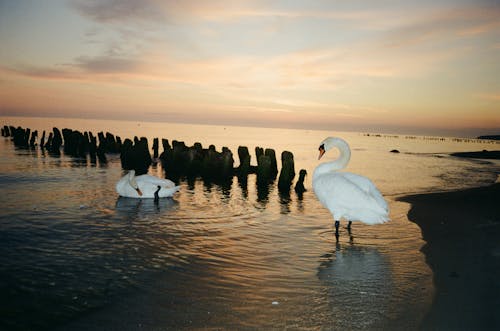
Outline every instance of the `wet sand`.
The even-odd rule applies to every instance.
[[[434,275],[435,296],[432,305],[419,328],[426,330],[500,330],[500,182],[491,186],[447,193],[438,193],[409,196],[399,199],[412,204],[408,215],[410,220],[420,226],[426,244],[421,249]]]
[[[459,152],[450,154],[453,156],[468,158],[490,159],[500,159],[500,151],[490,151],[482,150],[484,151],[470,152]]]

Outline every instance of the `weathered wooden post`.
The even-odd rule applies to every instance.
[[[292,182],[295,175],[294,166],[293,154],[288,151],[283,151],[281,155],[282,164],[282,168],[280,174],[278,184],[278,189],[281,191],[289,191]]]
[[[29,128],[25,129],[19,126],[18,128],[11,127],[12,136],[12,140],[13,140],[15,146],[22,147],[28,147],[28,143],[30,134],[30,130]]]
[[[180,141],[173,140],[172,143],[172,147],[173,151],[171,169],[172,169],[177,173],[182,173],[182,169],[184,168],[186,164],[185,159],[186,161],[186,157],[187,147],[184,142]]]
[[[79,131],[73,131],[75,147],[74,146],[75,154],[75,155],[79,157],[85,158],[87,150],[86,149],[85,138],[84,134]]]
[[[270,158],[271,163],[270,168],[271,174],[271,178],[274,179],[277,177],[278,173],[277,163],[276,158],[276,154],[274,150],[275,149],[266,148],[264,154]]]
[[[131,156],[132,152],[133,143],[130,139],[126,138],[121,147],[121,150],[120,157],[122,169],[127,170],[132,170],[133,168],[132,155]]]
[[[29,142],[31,130],[30,128],[26,128],[24,137],[23,141],[22,146],[27,147],[29,146]]]
[[[91,157],[92,160],[92,158],[94,159],[96,158],[97,146],[97,140],[95,136],[89,130],[89,153]]]
[[[248,148],[245,146],[239,146],[238,149],[238,155],[240,164],[237,170],[239,178],[240,177],[246,177],[250,171],[250,165],[251,157],[249,153]]]
[[[38,131],[36,130],[32,132],[31,138],[29,144],[30,147],[34,148],[35,146],[36,140],[38,135]]]
[[[100,163],[104,164],[107,163],[107,159],[105,153],[105,142],[103,141],[101,141],[98,146],[96,152],[97,158],[98,158]]]
[[[111,153],[119,153],[120,149],[118,145],[114,135],[108,132],[106,132],[105,139],[105,151]]]
[[[101,148],[103,150],[105,150],[106,140],[103,132],[98,132],[98,136],[97,134],[98,140],[98,149]]]
[[[40,148],[43,150],[45,147],[45,136],[46,134],[45,129],[42,134],[41,140],[40,143]]]
[[[80,135],[80,142],[78,150],[79,155],[82,157],[86,157],[86,154],[89,153],[90,147],[90,141],[89,134],[86,130],[83,134],[84,135]]]
[[[222,147],[222,176],[226,179],[228,179],[233,176],[233,170],[234,160],[233,155],[230,149],[226,147]]]
[[[194,177],[200,174],[206,175],[207,169],[204,168],[204,151],[201,143],[197,142],[192,146],[188,148],[187,147],[185,159],[186,163],[185,171],[188,176]]]
[[[214,145],[212,143],[207,150],[204,150],[201,171],[201,175],[206,179],[213,179],[217,177],[218,177],[217,171],[221,169],[217,169],[218,159],[219,158],[218,154]]]
[[[259,156],[264,154],[264,149],[260,147],[255,147],[255,151],[257,163],[257,167],[259,164]]]
[[[153,147],[152,145],[153,153],[153,158],[155,158],[155,159],[159,157],[159,151],[158,153],[159,145],[159,140],[158,138],[154,138],[153,141]]]
[[[305,176],[307,175],[307,171],[305,169],[301,169],[299,172],[299,178],[296,184],[294,189],[296,193],[300,194],[299,195],[306,191],[304,184]]]
[[[146,174],[148,169],[152,162],[151,156],[149,150],[147,138],[141,136],[141,139],[135,144],[133,148],[135,151],[136,157],[136,161],[135,159],[136,165],[135,170],[137,175]]]
[[[171,147],[169,143],[168,139],[164,139],[164,137],[162,140],[163,152],[166,152],[167,150],[171,150]]]
[[[261,154],[258,156],[257,177],[257,184],[260,185],[266,185],[270,183],[271,182],[272,174],[272,168],[271,170],[272,165],[271,158],[267,155]]]
[[[172,149],[169,143],[168,139],[163,138],[162,141],[163,151],[160,155],[159,157],[161,161],[163,169],[167,172],[168,168],[171,166],[172,158],[173,158]]]
[[[53,136],[53,132],[49,132],[49,136],[48,137],[46,145],[45,143],[45,148],[50,151],[52,147]]]
[[[121,149],[122,141],[120,136],[116,136],[116,151],[117,149],[116,153],[119,153]]]
[[[73,143],[71,135],[72,131],[72,130],[67,128],[63,128],[62,130],[62,134],[64,142],[64,146],[63,150],[65,154],[70,155],[74,155],[73,151],[72,150],[74,144]]]
[[[53,135],[51,144],[50,149],[49,151],[52,153],[60,155],[60,148],[63,142],[63,139],[60,131],[58,128],[54,127],[53,130]]]

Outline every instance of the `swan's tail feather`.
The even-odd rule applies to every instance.
[[[368,218],[360,219],[360,221],[366,224],[372,225],[377,224],[382,224],[387,222],[391,220],[388,218],[383,217],[379,217],[377,218]]]
[[[163,188],[160,190],[159,195],[161,197],[172,197],[175,193],[179,191],[180,187],[181,186],[173,186],[175,187],[167,188]]]

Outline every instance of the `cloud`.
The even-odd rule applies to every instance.
[[[126,20],[145,21],[162,21],[165,17],[163,7],[161,1],[149,0],[138,1],[132,0],[74,0],[71,4],[80,14],[97,22],[104,23],[112,23]]]
[[[478,5],[477,8],[437,10],[430,15],[425,9],[416,10],[411,17],[401,15],[400,8],[363,9],[347,8],[336,10],[329,8],[323,9],[302,3],[299,7],[286,7],[290,2],[244,1],[171,1],[147,0],[138,2],[134,0],[74,0],[71,5],[82,15],[101,24],[88,30],[83,36],[91,41],[105,45],[98,51],[95,47],[91,55],[84,54],[74,57],[65,63],[48,67],[18,66],[14,70],[21,74],[37,78],[62,79],[103,80],[108,75],[118,78],[122,75],[127,83],[138,84],[133,78],[159,86],[167,84],[184,84],[201,87],[211,91],[222,88],[232,91],[236,90],[260,91],[264,89],[276,92],[274,96],[279,97],[276,91],[306,89],[324,92],[366,82],[425,76],[453,57],[464,55],[458,47],[448,47],[446,40],[466,35],[473,36],[479,33],[490,33],[498,23],[493,19],[498,16],[498,9],[486,10]],[[367,26],[377,26],[382,28],[356,39],[345,38],[340,44],[327,40],[320,44],[310,44],[306,42],[294,49],[278,49],[273,54],[259,52],[264,45],[257,42],[257,46],[249,51],[233,52],[231,41],[221,40],[227,48],[214,51],[206,40],[193,39],[197,51],[190,57],[180,56],[182,47],[162,23],[185,17],[222,20],[239,16],[259,18],[275,16],[293,19],[316,18],[354,22]],[[144,23],[159,24],[150,30],[132,23]],[[430,41],[438,46],[421,49],[414,48]],[[286,35],[274,40],[279,44],[285,43]],[[294,101],[287,101],[283,106],[293,107]],[[351,30],[339,31],[339,37]],[[220,25],[217,29],[226,29],[227,25]],[[182,44],[188,38],[178,38]],[[191,28],[192,24],[187,21],[186,28]],[[248,34],[255,37],[252,29]]]
[[[354,5],[334,6],[325,1],[320,4],[256,1],[234,1],[216,0],[212,1],[108,0],[73,0],[73,7],[83,16],[107,26],[116,32],[110,44],[109,37],[102,37],[103,43],[108,43],[107,47],[115,50],[92,56],[82,55],[74,60],[73,66],[90,73],[135,73],[141,68],[141,75],[150,79],[201,85],[212,84],[242,89],[254,88],[259,85],[275,88],[293,88],[299,86],[311,86],[331,89],[348,84],[359,78],[381,79],[425,75],[439,64],[458,54],[457,49],[444,46],[455,38],[492,32],[497,27],[498,7],[487,11],[484,4],[465,7],[438,7],[430,12],[428,7],[414,6],[411,17],[402,8],[370,7],[364,5],[362,10]],[[340,35],[360,29],[372,30],[360,39],[347,39],[340,45],[325,40],[322,44],[303,42],[297,48],[277,47],[273,53],[265,52],[265,45],[258,37],[258,30],[262,33],[265,23],[261,21],[242,32],[246,40],[255,43],[255,48],[251,48],[241,40],[223,39],[226,35],[219,31],[231,29],[229,25],[199,25],[204,20],[232,23],[234,18],[279,18],[303,20],[324,19],[330,23],[342,20]],[[290,39],[279,34],[285,31],[274,31],[277,44],[289,45]],[[93,29],[86,36],[94,42],[98,39],[99,30]],[[423,51],[415,47],[428,44],[439,46]],[[171,29],[165,23],[174,23],[175,27]],[[144,24],[150,25],[146,30]]]
[[[14,68],[3,67],[2,70],[6,75],[18,75],[41,79],[79,79],[79,75],[64,68],[40,67],[28,65],[21,65]]]
[[[116,81],[116,75],[129,75],[137,73],[140,71],[141,62],[135,59],[122,58],[111,56],[98,56],[94,57],[86,56],[81,56],[74,60],[74,62],[61,65],[48,66],[18,65],[15,67],[5,67],[1,68],[4,73],[24,76],[38,79],[59,80],[71,80],[75,81],[82,80],[101,80],[100,75],[105,76],[110,74],[114,75],[113,81]]]
[[[83,69],[84,72],[89,73],[101,73],[105,74],[110,73],[128,73],[135,72],[140,66],[139,60],[123,58],[111,56],[100,56],[92,57],[86,56],[82,56],[77,58],[74,66]]]
[[[226,20],[229,18],[240,18],[245,16],[277,15],[263,10],[256,10],[264,3],[257,1],[239,0],[229,1],[223,0],[201,1],[185,0],[181,1],[169,0],[144,0],[140,1],[132,0],[74,0],[70,3],[80,14],[97,22],[104,23],[121,23],[125,22],[150,23],[180,22],[182,20],[200,19],[207,20]]]
[[[388,31],[385,37],[387,46],[392,47],[405,47],[424,44],[423,43],[456,40],[465,37],[472,37],[484,34],[493,33],[497,33],[500,28],[500,6],[485,6],[478,5],[474,6],[464,6],[453,8],[446,8],[429,13],[425,10],[416,13],[400,26]]]
[[[158,23],[200,20],[221,22],[236,21],[247,18],[260,19],[264,18],[301,19],[326,19],[361,23],[380,26],[389,26],[395,21],[401,20],[400,16],[393,16],[392,19],[388,19],[394,11],[390,9],[375,9],[359,10],[356,6],[340,8],[327,2],[313,4],[308,1],[291,3],[285,2],[272,2],[260,0],[214,0],[208,1],[186,0],[181,1],[169,0],[72,0],[71,5],[83,16],[100,23],[141,22]]]

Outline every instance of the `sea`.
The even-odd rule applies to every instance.
[[[274,148],[281,169],[280,155],[284,150],[294,153],[295,171],[307,170],[304,195],[280,193],[275,183],[262,193],[252,173],[246,181],[233,180],[222,185],[201,179],[179,179],[180,191],[172,198],[163,198],[156,204],[150,199],[119,198],[114,185],[126,172],[122,170],[119,155],[107,154],[108,163],[64,155],[54,156],[38,148],[16,148],[10,139],[2,137],[0,141],[0,330],[356,330],[379,329],[388,330],[417,329],[432,303],[434,293],[433,274],[420,250],[424,243],[419,227],[408,219],[409,204],[396,200],[403,195],[446,191],[489,185],[497,181],[500,170],[499,161],[453,157],[452,152],[500,149],[500,143],[493,141],[461,138],[349,132],[102,120],[50,118],[0,117],[0,125],[17,126],[38,131],[67,128],[95,133],[109,132],[122,138],[147,137],[151,147],[153,138],[184,141],[189,147],[198,141],[205,148],[213,144],[218,151],[227,146],[233,153],[236,167],[238,146],[248,146],[255,166],[255,147]],[[391,221],[381,225],[354,223],[349,233],[343,221],[337,240],[331,214],[318,201],[312,189],[312,174],[318,163],[318,145],[328,136],[342,137],[351,146],[352,158],[346,170],[371,178],[389,204]],[[149,174],[169,178],[159,161],[150,167]],[[336,152],[331,150],[324,158],[336,158]]]

